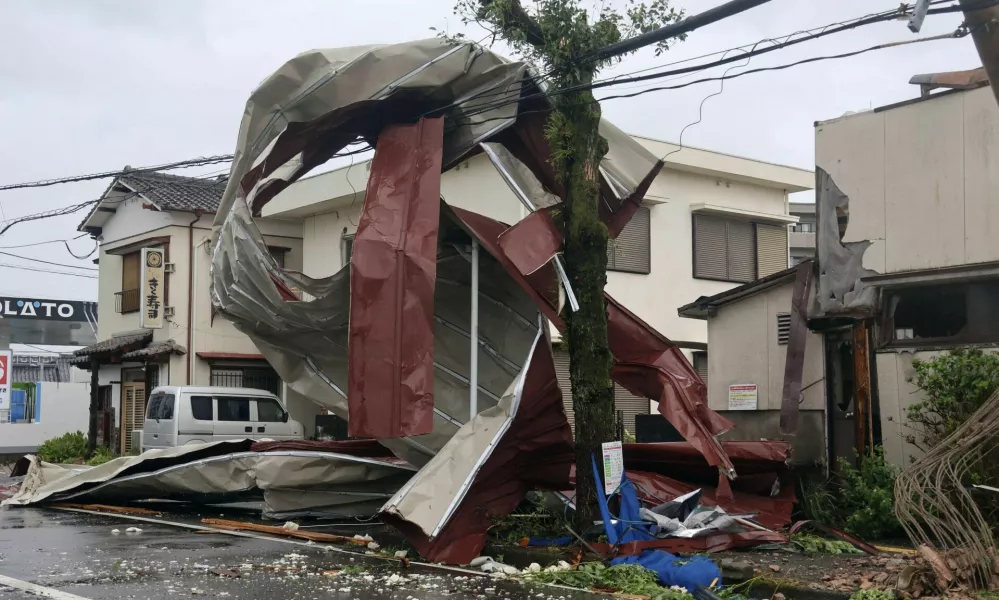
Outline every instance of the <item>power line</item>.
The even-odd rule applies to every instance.
[[[119,170],[75,176],[4,185],[0,186],[0,191],[15,189],[45,187],[63,183],[86,181],[151,172],[203,166],[225,162],[230,162],[233,158],[233,154],[196,158],[153,166],[123,170]]]
[[[460,116],[467,118],[482,114],[510,104],[520,103],[534,99],[548,99],[558,96],[580,91],[587,91],[629,83],[659,79],[676,75],[700,72],[708,69],[742,60],[798,44],[863,26],[897,19],[907,14],[912,9],[912,5],[904,5],[899,8],[873,14],[850,21],[835,23],[811,30],[811,34],[806,37],[792,40],[793,36],[803,32],[791,33],[784,42],[774,46],[748,51],[743,54],[725,58],[709,63],[668,71],[638,76],[619,75],[605,80],[538,93],[522,95],[510,98],[510,92],[500,92],[507,98],[490,103],[484,103]],[[956,7],[944,7],[929,10],[931,14],[957,11]],[[460,105],[453,103],[427,112],[422,117]],[[999,0],[988,0],[988,6],[983,3],[982,7],[999,5]],[[697,80],[691,84],[708,81],[718,81],[718,78]],[[940,4],[951,0],[935,0],[934,4]],[[652,91],[677,88],[663,87]],[[614,96],[606,99],[629,96]],[[746,47],[742,46],[725,52]],[[705,56],[711,56],[719,53],[713,53]],[[765,39],[761,41],[777,41]]]
[[[598,104],[603,101],[615,99],[630,98],[653,92],[679,89],[707,82],[724,81],[762,72],[782,70],[808,63],[846,58],[859,55],[873,51],[906,45],[948,39],[953,39],[966,36],[969,32],[960,29],[952,33],[931,37],[881,44],[850,52],[834,55],[819,56],[777,66],[753,69],[731,75],[725,75],[718,77],[704,78],[676,85],[655,87],[628,94],[622,94],[609,96],[596,100],[572,105]],[[518,116],[549,112],[551,108],[545,108],[518,112]],[[510,117],[497,117],[476,122],[480,124],[498,120],[506,120]],[[461,125],[454,125],[452,129],[459,127]]]
[[[60,267],[69,268],[73,268],[90,271],[98,271],[94,268],[48,261],[41,259],[19,255],[3,251],[0,251],[0,255],[7,256],[23,260]]]
[[[67,239],[53,240],[9,246],[0,246],[0,250],[16,249],[20,248],[31,247],[50,244],[53,243],[67,243],[71,241],[79,239],[88,235],[87,233],[83,233],[73,238]]]
[[[9,268],[35,272],[72,276],[94,279],[98,279],[98,275],[94,275],[70,272],[36,268],[26,266],[9,264],[5,263],[0,263],[0,268]]]

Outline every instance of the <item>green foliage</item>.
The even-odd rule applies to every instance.
[[[524,7],[519,0],[458,0],[454,8],[463,25],[476,24],[492,34],[492,43],[501,38],[519,55],[551,71],[556,87],[562,87],[571,79],[589,79],[603,67],[620,59],[620,57],[599,61],[592,59],[593,52],[604,47],[677,21],[684,17],[684,11],[673,8],[670,0],[652,0],[648,3],[629,0],[623,12],[602,5],[599,10],[583,0],[538,0]],[[438,35],[450,43],[462,43],[469,39],[462,33],[439,32]],[[668,49],[674,39],[657,43],[655,50],[657,56]]]
[[[891,590],[884,591],[871,588],[873,589],[860,590],[851,595],[849,600],[895,600],[894,592]]]
[[[796,534],[791,537],[791,542],[807,554],[861,554],[863,552],[848,542],[840,540],[830,540],[813,535],[807,534]]]
[[[841,458],[838,465],[838,477],[822,483],[803,486],[803,501],[805,513],[808,518],[839,528],[866,539],[885,539],[900,532],[901,527],[894,514],[894,486],[898,471],[885,460],[883,449],[878,446],[873,453],[858,458],[858,467]]]
[[[345,576],[357,576],[362,574],[366,571],[366,567],[359,565],[344,565],[340,570],[338,574]]]
[[[987,353],[975,348],[953,350],[926,361],[914,360],[915,377],[910,380],[923,391],[925,398],[921,401],[913,404],[906,410],[910,425],[917,429],[918,434],[908,436],[907,441],[925,450],[933,447],[952,433],[980,408],[999,387],[999,354]]]
[[[92,457],[85,463],[90,466],[98,466],[108,462],[115,458],[112,452],[109,448],[103,447],[97,447]]]
[[[656,573],[638,565],[618,565],[607,567],[600,563],[584,563],[574,570],[535,573],[525,576],[529,580],[583,589],[614,590],[624,594],[649,596],[651,600],[692,600],[693,596],[687,591],[677,587],[667,588],[659,585]]]
[[[489,531],[494,538],[517,546],[523,538],[542,537],[556,537],[566,535],[568,522],[564,514],[551,511],[544,504],[540,496],[532,494],[521,505],[517,511],[503,517],[494,519]]]
[[[61,464],[74,463],[85,458],[87,450],[87,437],[81,432],[67,433],[62,436],[45,441],[39,448],[37,454],[42,461]]]

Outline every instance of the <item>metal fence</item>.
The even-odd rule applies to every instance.
[[[281,380],[274,370],[270,368],[250,367],[213,368],[211,372],[210,385],[218,387],[239,387],[266,390],[276,395],[280,395]]]

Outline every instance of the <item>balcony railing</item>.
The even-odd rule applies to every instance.
[[[117,313],[124,314],[140,311],[140,289],[132,289],[130,290],[125,290],[115,293],[115,309]]]

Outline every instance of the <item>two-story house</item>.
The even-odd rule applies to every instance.
[[[147,396],[156,385],[218,385],[266,389],[282,396],[282,382],[251,341],[213,311],[209,288],[213,218],[226,185],[225,176],[204,178],[138,171],[117,177],[78,227],[99,242],[98,343],[75,351],[74,363],[85,369],[99,368],[99,397],[102,410],[114,409],[119,433],[118,451],[126,453],[132,450],[131,430],[142,427]],[[144,248],[162,249],[165,263],[162,289],[163,327],[142,329],[140,322],[141,253]],[[302,262],[301,224],[265,218],[259,222],[274,257],[290,270],[300,270]],[[310,414],[292,415],[308,425],[312,420]],[[288,407],[291,412],[297,412],[297,405]]]
[[[666,156],[666,165],[646,194],[644,204],[610,248],[608,256],[608,292],[682,348],[703,376],[707,377],[707,330],[703,323],[678,318],[674,307],[693,296],[710,295],[789,267],[788,225],[797,221],[788,212],[788,194],[813,188],[813,172],[755,160],[634,136],[656,156]],[[302,230],[304,274],[318,278],[332,275],[348,263],[367,183],[370,161],[364,160],[296,182],[263,207],[264,218],[297,219]],[[442,174],[441,191],[446,202],[513,225],[528,214],[485,155],[478,155]],[[617,405],[627,430],[634,433],[635,414],[650,413],[650,401],[617,388]],[[562,389],[569,392],[567,352],[557,349],[555,358]],[[571,422],[571,394],[563,394]]]

